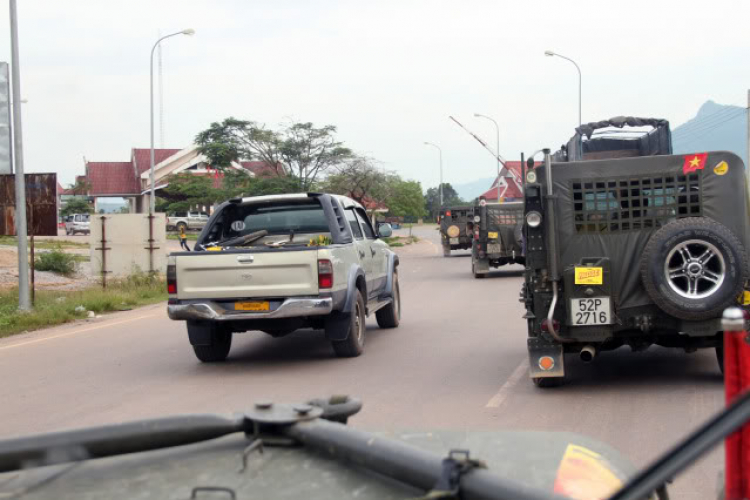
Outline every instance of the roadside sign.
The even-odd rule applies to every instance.
[[[41,236],[57,236],[57,181],[55,173],[25,174],[26,192],[26,215],[28,231],[28,235]],[[0,236],[16,236],[15,219],[15,174],[1,174],[0,179]]]

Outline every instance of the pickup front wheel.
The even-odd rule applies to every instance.
[[[389,305],[384,307],[376,312],[376,318],[379,328],[394,328],[398,327],[400,320],[401,307],[400,306],[400,292],[398,278],[398,273],[393,273],[393,284],[392,301]]]
[[[346,340],[333,340],[331,341],[334,352],[339,357],[355,357],[360,355],[363,351],[365,340],[366,321],[365,306],[361,293],[357,291],[354,303],[351,312],[348,326],[349,330]]]
[[[188,322],[187,326],[190,339],[196,356],[201,362],[208,363],[225,361],[229,353],[231,347],[232,333],[219,325],[211,323],[204,324]]]

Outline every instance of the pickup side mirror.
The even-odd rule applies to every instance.
[[[391,225],[387,223],[382,223],[378,225],[378,228],[377,232],[379,237],[386,238],[392,236],[393,233]]]

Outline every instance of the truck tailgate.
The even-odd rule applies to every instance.
[[[177,291],[177,299],[235,299],[253,297],[281,297],[318,295],[317,258],[317,249],[291,250],[278,249],[271,252],[244,253],[197,252],[191,255],[178,255],[176,259]]]

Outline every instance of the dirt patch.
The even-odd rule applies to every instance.
[[[91,275],[90,264],[86,262],[78,263],[76,275],[69,277],[62,276],[51,272],[37,271],[34,273],[36,289],[63,290],[79,290],[87,288],[98,281],[88,276]],[[4,249],[0,249],[0,289],[6,289],[18,286],[18,267],[17,252],[13,250]]]

